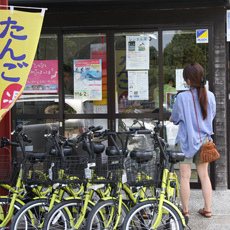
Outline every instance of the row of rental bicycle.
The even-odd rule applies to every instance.
[[[57,129],[53,128],[51,132],[44,137],[50,144],[49,150],[44,153],[29,152],[25,150],[26,143],[30,143],[31,139],[23,132],[23,127],[19,124],[11,134],[13,142],[3,137],[1,141],[1,150],[10,146],[20,148],[22,153],[20,159],[16,156],[9,160],[9,155],[0,155],[0,183],[1,191],[5,191],[7,195],[0,195],[0,229],[24,229],[28,230],[37,229],[67,229],[123,229],[189,229],[180,206],[179,189],[179,184],[174,167],[176,163],[184,160],[184,154],[170,150],[167,143],[159,134],[162,126],[159,121],[155,123],[154,130],[150,130],[132,126],[128,131],[116,132],[105,130],[101,127],[91,127],[74,141],[59,135]],[[138,135],[149,136],[153,144],[153,150],[141,149],[129,150],[130,140]],[[107,141],[106,147],[103,140]],[[83,151],[78,151],[80,146]]]

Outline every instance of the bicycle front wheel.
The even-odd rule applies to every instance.
[[[85,229],[86,221],[86,219],[90,212],[94,206],[93,204],[89,203],[87,205],[85,213],[83,210],[84,202],[82,199],[72,199],[70,200],[62,201],[62,202],[58,204],[50,211],[45,219],[44,224],[42,229],[45,230],[55,230],[59,229],[59,230],[63,229],[67,230],[68,229],[74,229],[74,225],[77,223],[78,224],[78,228],[76,229]]]
[[[11,202],[11,199],[9,198],[0,198],[0,228],[3,229],[10,229],[11,224],[10,220],[7,224],[3,226],[3,222],[6,216],[8,215]],[[19,210],[23,207],[23,205],[17,201],[15,201],[14,206],[14,210],[12,216],[10,216],[12,220],[18,211]]]
[[[158,213],[159,206],[158,201],[154,200],[149,200],[140,203],[133,207],[129,213],[126,217],[123,224],[123,230],[128,230],[132,229],[133,230],[138,229],[136,230],[143,229],[151,229],[152,227],[155,223]],[[171,229],[180,230],[184,229],[181,218],[177,211],[171,206],[168,203],[164,202],[162,207],[163,211],[162,218],[156,229]]]
[[[48,211],[49,207],[49,199],[43,198],[41,199],[35,200],[28,203],[22,208],[17,213],[12,221],[11,228],[11,230],[18,230],[22,229],[23,230],[28,229],[32,230],[41,228],[41,226]]]
[[[117,226],[116,229],[121,229],[124,219],[128,212],[128,210],[124,204],[121,205],[120,216],[119,215],[119,208],[118,210],[119,205],[117,200],[115,199],[111,199],[110,200],[106,200],[100,201],[99,201],[98,205],[97,203],[91,212],[90,213],[87,219],[86,229],[92,229],[90,230],[97,229],[114,229],[115,225]],[[119,218],[118,222],[117,218]]]

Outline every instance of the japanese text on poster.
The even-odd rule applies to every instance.
[[[23,92],[24,93],[58,93],[58,60],[34,60],[32,67],[27,80],[25,88]]]
[[[101,59],[93,59],[89,60],[74,60],[74,98],[78,99],[93,100],[102,100],[102,68]]]
[[[28,75],[30,71],[36,51],[41,29],[44,16],[44,14],[38,13],[32,13],[20,11],[12,10],[0,10],[0,79],[0,94],[1,100],[0,121],[6,113],[14,104],[21,94],[23,90],[27,80]]]
[[[149,36],[126,36],[126,69],[129,70],[145,70],[149,69]]]
[[[148,82],[148,71],[128,71],[128,100],[147,100],[149,99]]]

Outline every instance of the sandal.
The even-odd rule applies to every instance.
[[[198,212],[199,214],[207,218],[210,218],[211,216],[211,211],[205,211],[204,208],[202,210],[201,208]]]
[[[183,215],[188,216],[189,216],[189,212],[184,212],[183,210]]]
[[[189,220],[189,212],[188,211],[186,212],[182,211],[183,216],[184,215],[186,226],[188,224]]]

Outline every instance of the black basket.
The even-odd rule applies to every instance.
[[[125,167],[127,178],[127,183],[131,186],[147,186],[145,187],[153,186],[157,186],[161,172],[160,165],[156,156],[155,152],[153,152],[153,158],[150,160],[146,161],[142,161],[134,160],[130,158],[127,158],[125,162]]]
[[[119,180],[121,182],[124,169],[124,158],[122,155],[116,156],[107,156],[103,154],[98,154],[96,160],[96,165],[92,171],[90,182],[95,183],[101,183],[106,184],[115,182],[116,184]]]
[[[66,157],[64,162],[62,161],[60,157],[56,157],[54,161],[49,164],[50,166],[49,171],[52,172],[52,183],[82,183],[86,181],[85,178],[85,168],[87,168],[88,157],[71,156],[67,156],[69,157]]]
[[[24,164],[23,162],[23,169],[22,180],[25,185],[41,185],[46,186],[51,185],[51,181],[49,177],[49,173],[48,166],[50,163],[47,156],[47,158],[42,161],[34,161],[29,159],[28,158]]]
[[[16,165],[12,164],[13,160],[12,160],[10,155],[1,155],[0,153],[0,184],[8,184],[15,185],[19,170],[19,169]]]

